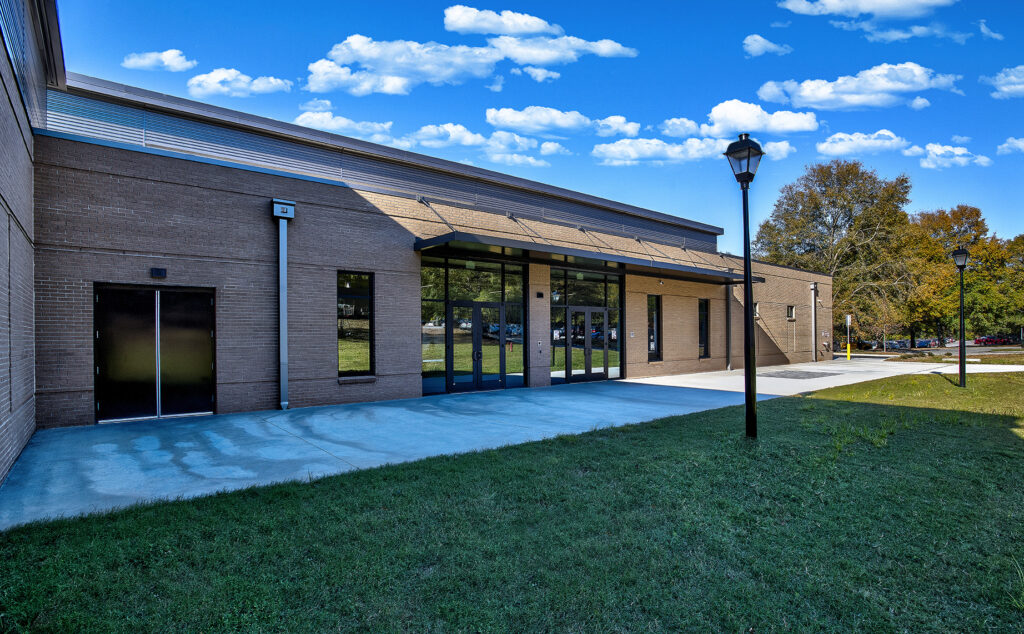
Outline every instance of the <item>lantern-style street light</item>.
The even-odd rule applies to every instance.
[[[960,339],[959,350],[959,387],[966,387],[966,346],[965,323],[964,292],[964,270],[967,264],[969,257],[969,252],[961,246],[951,253],[955,264],[959,271],[960,283],[960,301],[959,324]]]
[[[744,243],[744,353],[746,436],[750,438],[757,438],[756,392],[756,362],[754,328],[754,304],[753,300],[748,198],[749,185],[753,180],[761,158],[764,154],[759,144],[749,138],[749,134],[739,134],[739,140],[730,144],[725,153],[736,179],[740,184],[742,192]]]

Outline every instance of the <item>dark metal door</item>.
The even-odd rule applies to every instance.
[[[214,317],[213,294],[208,292],[175,290],[159,292],[160,354],[160,409],[163,416],[207,412],[212,412],[214,408]]]
[[[158,415],[157,394],[156,295],[153,290],[97,289],[94,296],[94,334],[96,415],[98,420],[150,417]]]
[[[572,382],[596,380],[608,378],[608,309],[593,307],[569,307],[568,340],[566,350],[566,380]]]
[[[111,287],[98,287],[94,295],[96,416],[98,421],[106,421],[203,413],[214,411],[214,316],[213,295],[210,291]]]

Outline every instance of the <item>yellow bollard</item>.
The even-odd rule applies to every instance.
[[[851,344],[848,342],[846,346],[847,358],[847,360],[851,360]]]

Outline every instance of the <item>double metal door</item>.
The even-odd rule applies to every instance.
[[[97,287],[94,298],[94,314],[95,404],[97,421],[107,421],[193,414],[212,413],[214,406],[214,296],[211,291],[192,289]]]
[[[568,312],[569,317],[567,330],[569,334],[566,350],[566,380],[571,382],[608,379],[609,357],[609,317],[607,308],[599,307],[569,307]]]
[[[504,304],[496,302],[453,301],[447,306],[446,325],[446,381],[449,392],[504,388],[506,383],[505,368],[506,325]]]

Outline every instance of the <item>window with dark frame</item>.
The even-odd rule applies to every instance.
[[[709,299],[699,299],[698,309],[699,325],[699,337],[698,346],[699,358],[710,358],[709,337]]]
[[[337,313],[338,337],[338,377],[374,375],[373,324],[373,273],[364,273],[338,271]]]
[[[795,306],[791,305],[787,305],[786,314],[788,320],[795,320]]]
[[[648,311],[648,361],[660,361],[662,357],[662,328],[661,305],[661,296],[657,295],[648,295],[647,301]]]

